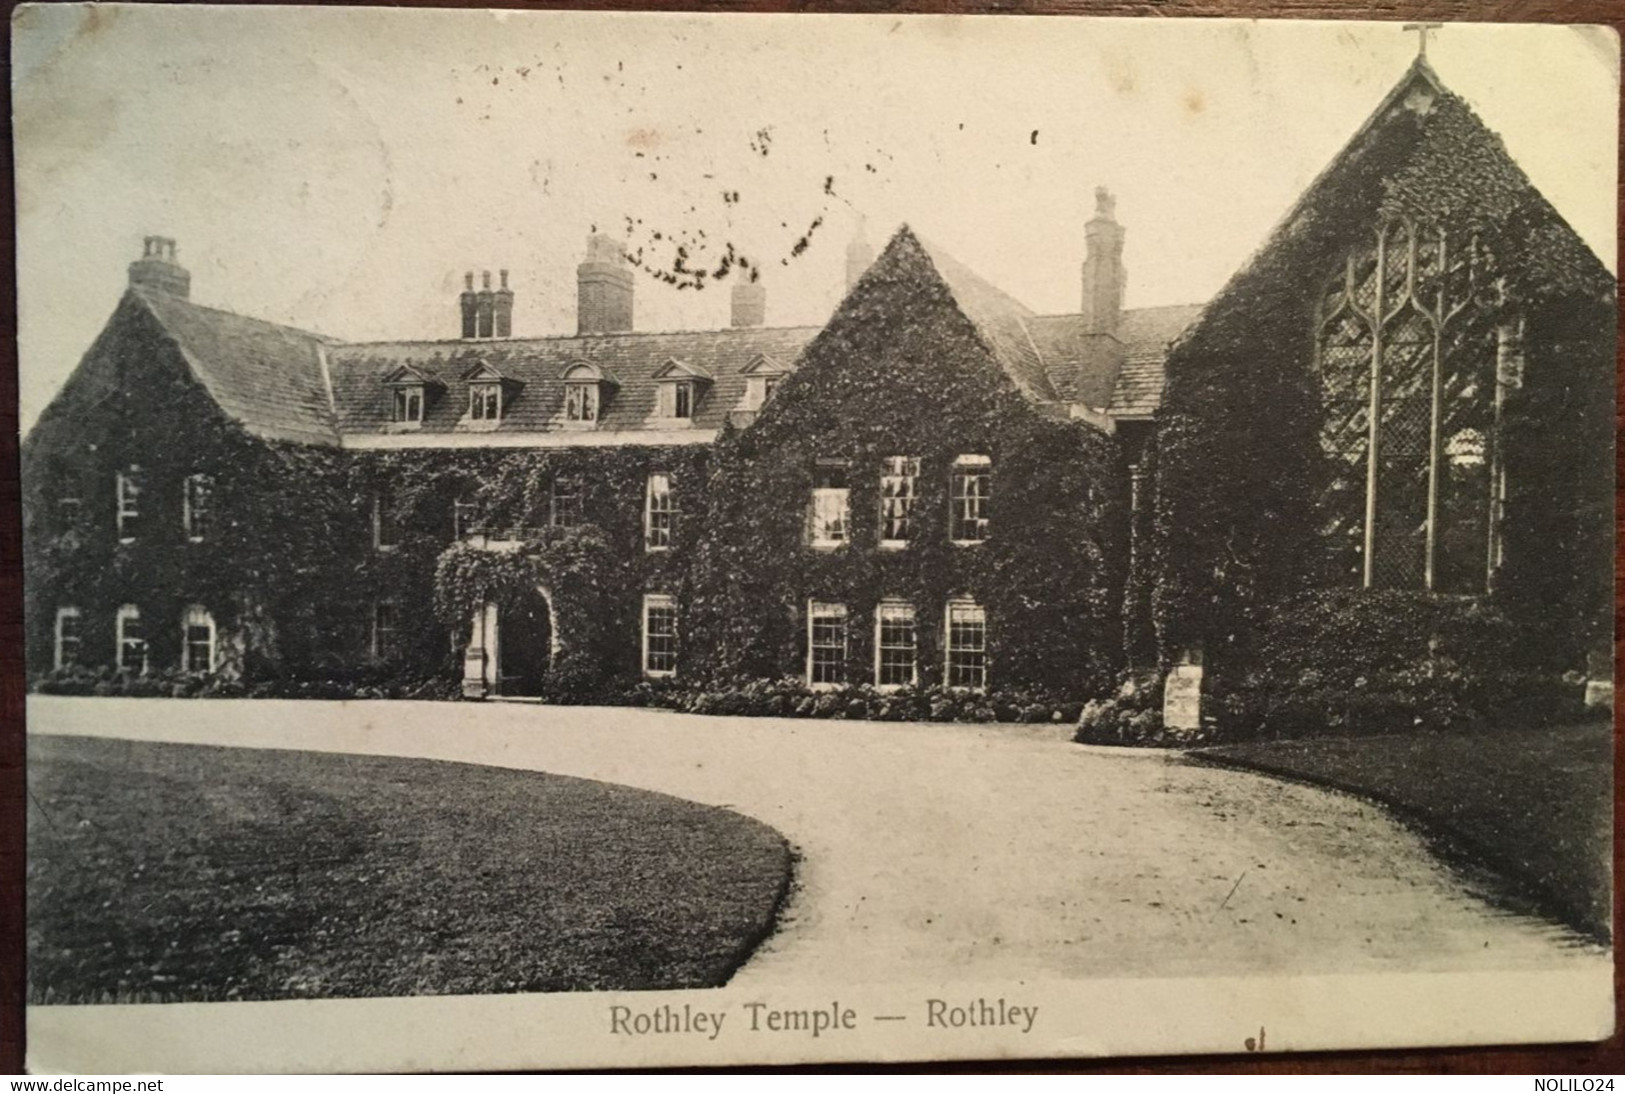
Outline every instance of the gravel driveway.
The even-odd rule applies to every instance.
[[[1082,748],[1051,727],[926,725],[697,717],[642,710],[501,704],[75,699],[36,696],[29,699],[29,730],[158,740],[417,756],[541,770],[626,784],[738,809],[783,831],[805,857],[781,929],[736,976],[735,985],[765,985],[783,980],[880,981],[1003,980],[1026,976],[1113,976],[1557,968],[1608,958],[1554,925],[1493,908],[1381,809],[1349,797],[1251,774],[1189,765],[1172,752]]]

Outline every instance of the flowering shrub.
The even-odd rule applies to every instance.
[[[435,700],[456,698],[458,685],[448,677],[389,673],[374,667],[321,679],[272,678],[249,684],[225,676],[162,670],[141,675],[119,672],[105,666],[93,667],[71,666],[48,673],[35,680],[35,690],[41,694],[144,698],[282,698],[305,699],[402,699]]]
[[[799,678],[763,679],[740,678],[719,686],[701,687],[666,681],[642,681],[612,695],[609,700],[623,705],[653,707],[703,715],[841,719],[854,720],[1065,724],[1076,718],[1081,704],[1026,689],[996,690],[985,694],[932,686],[881,691],[867,685],[853,685],[827,690],[812,690]]]
[[[1213,680],[1219,718],[1229,739],[1473,730],[1494,725],[1541,723],[1580,715],[1583,689],[1552,674],[1519,668],[1517,624],[1485,599],[1386,591],[1334,590],[1303,594],[1288,601],[1263,628],[1247,669],[1237,677],[1221,675]]]
[[[1193,732],[1166,729],[1162,719],[1163,679],[1160,673],[1143,671],[1128,675],[1116,694],[1108,698],[1089,700],[1081,709],[1074,738],[1077,743],[1144,746],[1187,746],[1204,741],[1210,735],[1204,731]]]

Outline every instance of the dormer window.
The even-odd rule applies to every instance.
[[[744,395],[738,409],[742,411],[753,412],[759,411],[773,395],[778,386],[790,370],[781,362],[765,354],[758,354],[743,370],[746,384]]]
[[[563,419],[565,425],[577,428],[595,428],[600,419],[607,399],[608,390],[615,382],[613,377],[591,364],[582,362],[568,367],[563,377],[565,388]]]
[[[419,429],[425,420],[428,404],[435,390],[443,385],[408,364],[395,370],[386,377],[385,384],[392,390],[390,423],[396,428],[407,429]]]
[[[599,412],[599,385],[595,383],[574,383],[567,386],[566,395],[566,419],[571,422],[590,423],[598,421]]]
[[[469,391],[470,396],[469,417],[475,421],[496,421],[501,419],[502,413],[501,385],[497,382],[482,382],[470,384]]]
[[[703,386],[709,384],[713,378],[704,369],[671,358],[653,376],[658,386],[656,417],[674,422],[692,422],[696,414]]]
[[[392,420],[398,423],[422,424],[425,398],[425,390],[423,385],[404,385],[394,389]]]
[[[688,381],[679,381],[663,385],[661,390],[660,413],[662,417],[684,419],[693,418],[694,400],[694,385]]]
[[[468,386],[468,410],[463,424],[476,428],[494,428],[501,422],[509,404],[520,386],[516,381],[508,380],[498,369],[480,361],[464,373],[461,378]]]

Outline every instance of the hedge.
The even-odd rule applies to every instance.
[[[1436,596],[1423,593],[1345,589],[1304,592],[1284,602],[1238,655],[1204,674],[1204,727],[1194,733],[1165,730],[1160,717],[1161,678],[1153,673],[1131,678],[1113,698],[1084,706],[1075,739],[1090,743],[1190,745],[1210,742],[1394,733],[1475,732],[1493,728],[1530,728],[1577,719],[1583,712],[1583,679],[1527,667],[1518,651],[1523,635],[1515,621],[1486,598]]]

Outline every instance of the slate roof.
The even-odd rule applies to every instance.
[[[427,445],[435,435],[510,435],[565,431],[591,444],[591,435],[653,430],[715,431],[741,403],[746,385],[745,369],[761,354],[792,363],[819,328],[727,328],[713,331],[635,332],[579,336],[471,341],[355,343],[332,346],[328,355],[339,428],[346,438],[403,434],[391,420],[391,393],[383,379],[405,365],[445,386],[430,399],[421,428],[405,431]],[[565,371],[581,362],[594,366],[612,379],[602,403],[596,429],[564,427]],[[492,429],[463,421],[469,408],[465,375],[479,362],[497,369],[507,382],[502,420]],[[686,422],[655,418],[659,384],[655,377],[673,363],[697,376],[699,387],[694,417]]]
[[[1202,305],[1175,305],[1124,310],[1117,337],[1124,347],[1123,367],[1115,375],[1106,355],[1083,356],[1083,317],[1078,314],[1039,316],[1029,321],[1029,328],[1040,353],[1055,379],[1055,387],[1085,405],[1105,409],[1114,417],[1142,417],[1153,413],[1159,405],[1163,381],[1163,367],[1169,345],[1201,314]],[[1078,375],[1085,360],[1089,361],[1086,375]],[[1062,372],[1072,374],[1072,379],[1061,380]]]
[[[916,239],[951,292],[962,313],[975,326],[995,358],[1024,394],[1039,402],[1055,402],[1058,396],[1029,328],[1033,312],[964,266],[945,252],[915,235],[905,226],[898,231]]]
[[[1201,305],[1176,305],[1125,311],[1121,333],[1126,349],[1125,361],[1114,386],[1107,412],[1114,417],[1145,417],[1155,412],[1160,405],[1165,376],[1164,367],[1170,346],[1199,316],[1203,309]]]
[[[194,373],[221,408],[253,434],[271,440],[334,445],[340,443],[322,374],[321,351],[331,343],[322,336],[208,307],[159,291],[133,287],[129,293],[144,304],[174,340]]]
[[[365,445],[704,443],[727,421],[743,426],[755,416],[744,408],[747,373],[764,356],[777,368],[792,367],[820,327],[733,328],[705,331],[639,332],[538,338],[350,343],[204,306],[161,292],[134,287],[132,294],[145,304],[176,342],[192,369],[221,407],[257,436],[300,443]],[[898,235],[917,243],[1002,367],[1029,399],[1053,405],[1081,394],[1089,405],[1131,416],[1151,413],[1160,395],[1165,348],[1198,312],[1193,306],[1125,311],[1121,334],[1127,350],[1123,373],[1091,363],[1098,376],[1084,376],[1080,315],[1039,316],[906,228]],[[579,364],[591,365],[606,380],[596,427],[564,423],[565,374]],[[503,379],[503,415],[497,423],[468,421],[470,382],[484,367]],[[687,420],[655,418],[661,376],[690,378],[698,386],[694,416]],[[392,421],[393,382],[416,377],[427,383],[429,394],[422,424],[410,429]]]
[[[131,289],[174,338],[193,370],[222,408],[258,436],[320,445],[377,441],[435,446],[462,435],[513,444],[671,443],[671,437],[704,441],[728,419],[742,425],[754,416],[743,408],[746,369],[761,356],[790,368],[819,328],[751,328],[502,340],[351,343],[206,307],[156,291]],[[1029,399],[1053,406],[1081,403],[1116,418],[1144,418],[1161,404],[1170,348],[1190,346],[1236,303],[1266,257],[1302,242],[1303,222],[1346,163],[1359,157],[1389,119],[1435,98],[1464,112],[1464,125],[1506,200],[1528,203],[1549,246],[1530,248],[1552,278],[1573,274],[1611,295],[1613,278],[1511,161],[1500,142],[1438,79],[1425,60],[1418,59],[1337,157],[1318,175],[1256,252],[1210,303],[1125,310],[1118,337],[1123,348],[1120,368],[1111,344],[1086,337],[1077,314],[1039,316],[904,226],[891,242],[918,246],[1002,368]],[[586,362],[610,381],[597,428],[581,430],[561,424],[565,371]],[[428,377],[433,394],[421,428],[405,431],[391,421],[390,375],[408,367]],[[494,425],[466,423],[468,374],[483,363],[504,377],[504,417]],[[700,391],[695,414],[688,422],[654,419],[660,371],[693,375]],[[1443,153],[1455,155],[1445,133]],[[1387,179],[1390,191],[1407,180]]]

